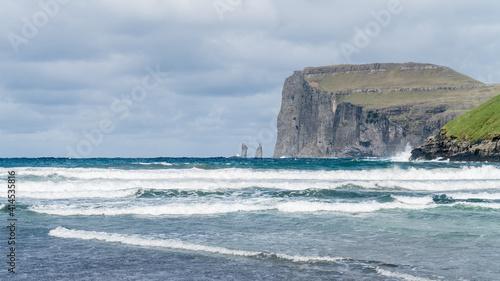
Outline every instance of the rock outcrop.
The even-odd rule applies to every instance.
[[[462,140],[452,137],[447,137],[444,132],[436,136],[427,138],[423,145],[413,150],[412,153],[411,160],[441,160],[460,161],[483,162],[500,162],[500,138],[496,138],[489,140],[480,140],[474,141],[466,140]]]
[[[411,160],[421,160],[448,159],[451,161],[496,162],[500,162],[500,95],[482,104],[465,114],[445,125],[437,136],[428,138],[423,145],[413,150]]]
[[[309,157],[313,158],[332,157],[348,158],[389,156],[404,150],[407,144],[413,147],[420,146],[428,136],[436,135],[442,126],[493,96],[488,86],[445,67],[429,64],[406,63],[408,64],[384,64],[348,65],[312,68],[297,71],[285,81],[282,96],[281,110],[278,117],[278,134],[274,157]],[[484,93],[478,93],[485,89]]]
[[[248,148],[246,144],[244,143],[242,143],[242,145],[241,158],[246,158],[247,156],[247,150]]]
[[[259,145],[256,150],[255,157],[256,158],[262,158],[262,146],[259,142]]]

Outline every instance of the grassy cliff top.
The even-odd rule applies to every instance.
[[[467,111],[478,106],[482,103],[500,94],[500,85],[490,85],[492,86],[469,89],[468,88],[453,90],[416,91],[385,91],[377,93],[354,92],[342,98],[342,101],[348,102],[362,106],[368,109],[386,108],[387,107],[403,105],[415,105],[417,104],[434,106],[437,105],[443,105],[449,107],[449,110]]]
[[[500,85],[487,85],[463,74],[457,72],[448,67],[424,63],[412,63],[381,63],[354,65],[347,64],[318,67],[308,67],[303,70],[304,77],[312,86],[327,92],[344,92],[349,93],[338,97],[337,102],[345,101],[371,109],[377,109],[405,105],[435,106],[440,105],[447,107],[449,111],[459,111],[463,113],[498,95],[500,91]],[[363,91],[363,89],[370,89],[370,91]],[[431,90],[418,90],[427,88]]]
[[[442,130],[450,137],[457,137],[458,139],[462,139],[474,141],[485,139],[490,139],[500,136],[500,94],[492,99],[485,102],[463,115],[445,125]]]
[[[305,68],[304,72],[308,81],[313,82],[325,91],[350,91],[358,89],[382,89],[435,87],[453,87],[469,85],[482,85],[483,83],[455,71],[447,67],[430,64],[416,63],[405,63],[401,64],[393,63],[386,63],[382,64],[350,65],[336,65],[332,66]]]

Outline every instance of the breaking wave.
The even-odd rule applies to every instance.
[[[413,168],[403,169],[398,167],[368,170],[342,170],[326,171],[322,170],[310,171],[240,169],[236,168],[205,170],[196,168],[184,169],[136,170],[103,169],[89,168],[19,168],[19,173],[23,183],[23,188],[19,190],[19,196],[26,198],[53,199],[76,198],[121,198],[135,196],[141,190],[201,190],[208,191],[244,189],[255,187],[282,190],[332,190],[351,185],[367,189],[400,189],[416,191],[463,191],[496,189],[500,184],[500,168],[486,165],[478,167],[446,168],[434,169]]]
[[[200,252],[219,255],[230,256],[253,258],[267,260],[276,260],[297,263],[331,263],[338,264],[351,262],[361,264],[364,268],[373,270],[381,276],[409,281],[433,281],[430,279],[414,276],[409,274],[396,272],[383,269],[384,263],[373,261],[369,261],[355,260],[351,258],[326,256],[312,256],[294,255],[261,251],[242,250],[225,248],[225,247],[205,245],[170,239],[162,239],[140,235],[126,235],[122,234],[92,231],[70,229],[60,226],[48,232],[49,236],[67,239],[92,240],[136,246],[147,247],[164,248],[183,251]],[[374,263],[379,265],[375,267],[371,267]],[[399,266],[391,265],[394,268]]]
[[[86,240],[95,240],[114,243],[118,243],[137,246],[150,247],[155,247],[198,252],[205,252],[215,254],[234,256],[263,258],[283,260],[301,263],[315,263],[336,262],[344,260],[350,260],[349,258],[322,256],[305,256],[291,255],[276,253],[230,249],[222,247],[197,244],[176,240],[151,238],[140,235],[128,235],[113,233],[79,230],[74,230],[59,226],[48,233],[49,236],[64,238]]]

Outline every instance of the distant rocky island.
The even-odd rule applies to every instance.
[[[231,158],[247,158],[247,156],[248,146],[244,143],[242,143],[242,149],[241,154],[233,157]],[[262,144],[259,143],[259,144],[256,150],[254,158],[263,158],[262,154]]]
[[[282,94],[282,102],[277,124],[278,134],[274,157],[347,158],[391,156],[403,151],[407,145],[414,147],[421,146],[428,137],[438,135],[444,125],[499,94],[500,86],[485,84],[457,72],[447,67],[423,63],[375,63],[359,65],[339,65],[320,67],[308,67],[301,71],[296,71],[285,81]]]
[[[422,160],[445,159],[453,161],[500,162],[500,95],[475,108],[467,113],[450,122],[443,127],[438,135],[428,138],[423,145],[413,150],[411,160]]]

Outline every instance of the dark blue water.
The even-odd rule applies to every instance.
[[[479,164],[428,162],[399,162],[394,159],[242,159],[232,158],[65,159],[41,158],[37,159],[0,159],[4,181],[0,217],[6,226],[9,215],[7,196],[7,171],[16,171],[16,275],[8,273],[8,229],[4,230],[0,250],[4,259],[1,275],[16,280],[343,280],[500,280],[500,230],[500,166],[495,164]]]

